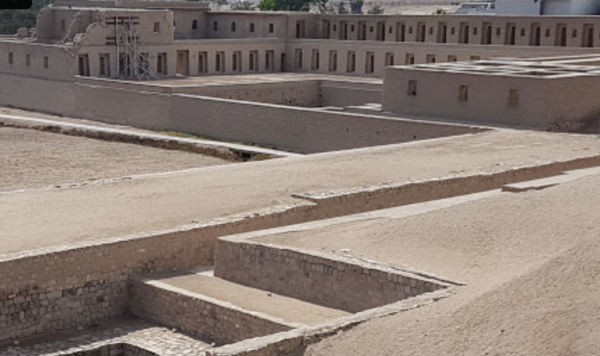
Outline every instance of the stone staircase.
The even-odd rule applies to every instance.
[[[250,339],[291,331],[330,325],[332,321],[346,319],[357,313],[391,304],[412,297],[450,287],[449,283],[364,262],[346,259],[341,257],[259,243],[241,235],[220,238],[217,244],[214,267],[182,272],[167,273],[131,278],[129,282],[130,298],[129,311],[137,317],[187,334],[216,347],[237,343]]]
[[[216,277],[209,270],[155,275],[151,277],[130,279],[130,290],[132,297],[130,311],[140,318],[179,330],[216,346],[238,342],[243,340],[314,325],[350,314],[350,313],[322,306],[235,283]]]

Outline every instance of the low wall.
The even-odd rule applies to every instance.
[[[233,237],[234,238],[219,238],[215,253],[215,276],[237,283],[303,300],[309,302],[354,313],[388,304],[422,294],[449,287],[446,283],[431,280],[389,269],[346,259],[336,256],[327,256],[292,248],[261,244]]]
[[[24,77],[4,74],[0,74],[0,106],[8,106],[49,113],[67,116],[75,114],[75,86],[73,82],[65,82]]]
[[[77,116],[87,119],[152,129],[181,131],[200,135],[204,137],[255,144],[295,152],[312,153],[388,144],[471,133],[481,132],[481,129],[471,127],[382,118],[298,108],[179,94],[169,95],[78,83],[76,87],[76,106]]]
[[[60,355],[67,356],[162,356],[158,354],[127,343],[119,343],[115,344],[107,345],[90,350],[84,350],[78,351],[71,353],[60,353]]]
[[[192,87],[173,87],[173,93],[196,95],[214,97],[227,99],[248,101],[280,105],[286,105],[300,107],[317,107],[321,106],[321,101],[319,95],[319,80],[305,80],[303,81],[287,81],[255,83],[224,84],[216,85],[207,85]]]
[[[358,106],[370,103],[375,103],[380,104],[382,100],[382,85],[375,83],[348,82],[328,80],[321,80],[320,90],[321,102],[321,106],[325,107],[328,106],[340,107],[353,106]]]
[[[591,156],[565,161],[513,168],[509,170],[495,173],[485,173],[467,176],[435,179],[419,181],[408,183],[377,186],[368,188],[321,192],[319,191],[294,195],[295,197],[305,199],[316,203],[319,211],[325,211],[332,216],[340,216],[436,200],[502,188],[505,184],[515,183],[558,175],[565,171],[600,166],[600,156]]]
[[[245,216],[233,217],[220,223],[210,223],[185,230],[178,229],[174,232],[158,232],[154,235],[113,239],[100,242],[58,247],[0,256],[0,281],[12,281],[0,284],[0,342],[88,325],[101,320],[122,315],[126,310],[129,296],[127,286],[127,279],[132,276],[213,265],[215,237],[298,223],[304,221],[315,204],[307,203],[298,206],[266,213],[250,214],[252,219]]]
[[[173,87],[173,93],[205,96],[280,105],[300,107],[313,107],[362,105],[366,103],[381,103],[381,84],[346,81],[309,79],[309,80],[235,84],[225,85],[208,85],[192,87]]]
[[[90,324],[96,321],[121,315],[125,310],[127,303],[127,278],[131,275],[150,273],[178,268],[189,268],[200,265],[211,265],[213,257],[214,236],[205,236],[184,232],[171,234],[172,240],[168,245],[158,238],[139,238],[53,252],[43,251],[19,257],[4,256],[0,262],[0,280],[12,282],[0,284],[0,341],[71,328]]]
[[[205,342],[219,345],[233,343],[248,339],[290,330],[294,327],[269,319],[268,317],[249,312],[220,301],[163,284],[159,282],[151,282],[140,279],[131,279],[130,284],[130,312],[139,317],[169,327],[175,328],[200,339]]]
[[[481,128],[364,116],[355,114],[328,112],[320,110],[188,95],[160,93],[151,88],[140,90],[141,86],[90,78],[78,79],[76,83],[52,81],[0,74],[0,105],[10,106],[55,114],[142,128],[185,132],[219,140],[240,142],[276,148],[293,152],[313,153],[389,144],[479,132]],[[324,88],[325,101],[332,104],[343,104],[340,98],[345,96],[344,92],[359,90],[339,87]],[[373,90],[373,97],[360,94],[370,102],[379,94]],[[305,104],[318,99],[303,99]]]
[[[342,106],[362,105],[366,103],[381,103],[382,83],[343,80],[323,79],[290,80],[271,82],[220,84],[185,85],[165,85],[152,82],[137,82],[88,77],[77,77],[77,82],[81,84],[97,85],[115,88],[167,94],[185,94],[255,102],[288,106],[307,107]]]

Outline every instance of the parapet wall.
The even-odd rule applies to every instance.
[[[131,296],[130,311],[139,317],[152,321],[164,326],[176,328],[184,332],[199,338],[205,342],[219,345],[233,343],[248,339],[290,330],[294,327],[272,320],[266,316],[260,315],[246,311],[232,305],[228,305],[223,302],[156,282],[151,282],[140,279],[131,279],[130,284],[130,290]]]
[[[313,252],[308,252],[298,249],[262,244],[239,238],[219,238],[215,254],[215,276],[255,288],[269,291],[321,305],[354,313],[388,304],[422,294],[449,287],[449,284],[424,278],[394,270],[333,256],[323,256]]]

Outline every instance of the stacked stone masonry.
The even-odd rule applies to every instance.
[[[131,279],[130,284],[130,311],[138,317],[169,327],[176,328],[205,342],[218,345],[228,344],[238,342],[243,340],[291,330],[293,326],[271,320],[264,316],[249,312],[233,306],[201,295],[190,293],[140,279]]]
[[[64,356],[161,356],[158,354],[141,348],[134,345],[123,343],[118,344],[114,344],[103,346],[99,348],[93,350],[89,350],[79,351],[67,354],[64,354]]]
[[[332,256],[322,256],[294,249],[254,243],[237,241],[232,238],[220,238],[217,244],[215,259],[215,276],[255,288],[261,289],[303,300],[313,303],[354,313],[388,304],[422,294],[449,287],[446,283],[418,277],[395,270],[382,268]]]
[[[406,184],[319,194],[300,194],[304,198],[313,201],[264,212],[250,218],[251,213],[218,223],[196,226],[182,231],[157,233],[151,236],[127,237],[99,243],[49,249],[4,256],[0,261],[0,280],[7,281],[0,284],[0,341],[72,328],[124,314],[127,304],[127,279],[132,276],[165,271],[190,269],[202,265],[213,265],[216,237],[293,224],[361,212],[367,209],[379,209],[419,202],[428,199],[436,199],[498,188],[506,184],[556,175],[568,170],[597,166],[600,159],[597,155],[569,161],[551,163],[494,173]],[[233,250],[221,249],[216,258],[232,259],[233,265],[245,265],[243,261],[233,260],[238,254],[236,245]],[[235,271],[227,270],[235,278],[242,278]]]

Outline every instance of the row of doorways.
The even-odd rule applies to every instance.
[[[259,50],[254,50],[248,52],[248,70],[254,72],[265,71],[270,72],[275,71],[275,51],[271,50],[264,51],[264,57],[262,61],[259,55]],[[177,51],[177,62],[176,71],[177,75],[190,76],[190,54],[188,50]],[[226,52],[220,51],[215,53],[214,64],[214,72],[220,72],[224,73],[228,72],[226,66]],[[230,56],[231,64],[231,70],[234,72],[243,72],[243,60],[241,51],[233,51]],[[198,73],[209,73],[208,62],[208,52],[198,52]],[[280,68],[284,72],[286,58],[283,52],[280,57]]]

